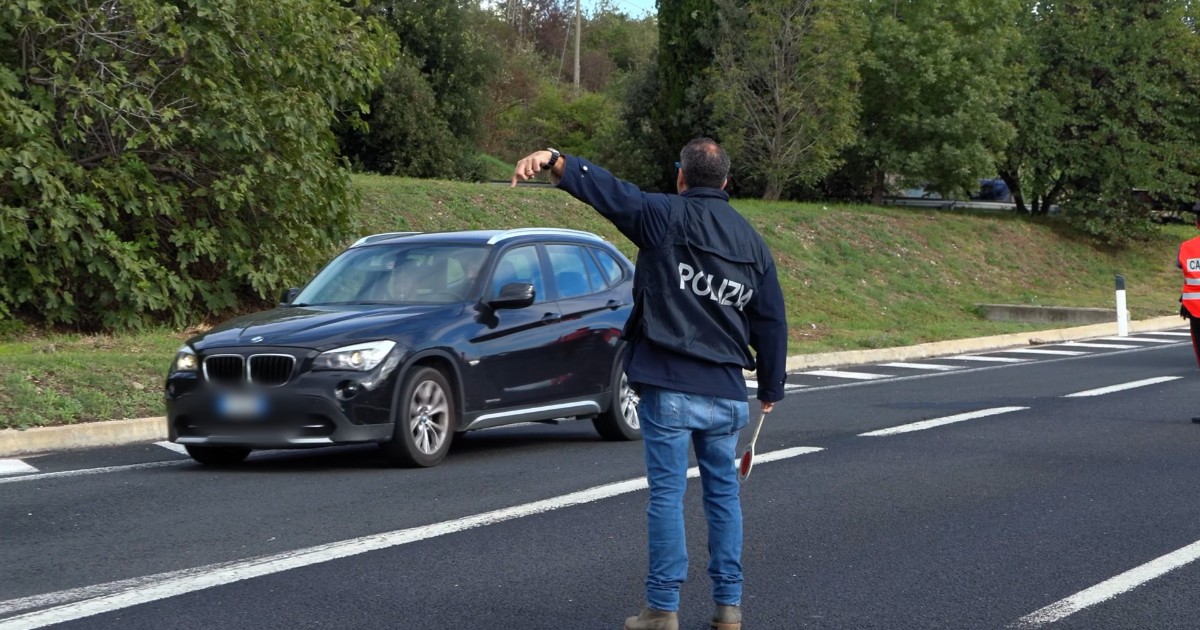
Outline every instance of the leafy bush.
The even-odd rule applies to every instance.
[[[202,313],[232,309],[241,299],[274,297],[279,288],[295,282],[344,237],[354,200],[345,170],[333,156],[332,104],[360,99],[379,78],[385,60],[394,56],[395,40],[333,0],[126,0],[94,4],[77,0],[10,0],[0,11],[0,234],[0,315],[22,314],[41,321],[89,327],[134,327],[156,319],[179,324]]]

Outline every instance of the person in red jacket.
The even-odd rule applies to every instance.
[[[1183,272],[1183,285],[1180,298],[1180,316],[1189,320],[1192,344],[1198,365],[1200,367],[1200,235],[1182,243],[1179,248],[1175,265]],[[1196,223],[1196,227],[1200,230],[1200,203],[1194,208]],[[1200,425],[1200,416],[1192,417],[1192,422]]]

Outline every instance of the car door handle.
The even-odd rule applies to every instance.
[[[606,305],[606,307],[612,310],[615,310],[621,307],[624,303],[618,300],[609,300]]]
[[[544,323],[550,323],[555,322],[561,319],[560,315],[556,313],[551,312],[544,314],[540,321]]]

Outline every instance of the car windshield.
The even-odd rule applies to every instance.
[[[487,252],[484,246],[429,244],[390,244],[359,247],[344,252],[323,269],[293,300],[294,305],[447,303],[462,301],[468,298]]]

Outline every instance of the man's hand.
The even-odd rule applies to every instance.
[[[553,155],[548,151],[542,150],[533,153],[517,162],[511,181],[511,187],[515,187],[519,181],[525,181],[535,177],[537,173],[542,171]],[[551,183],[557,185],[561,179],[566,159],[566,155],[560,155],[559,159],[549,171]]]
[[[760,401],[761,406],[761,410],[763,414],[767,414],[771,412],[774,406],[774,402]]]

